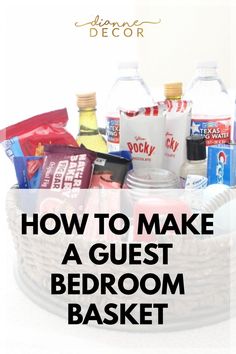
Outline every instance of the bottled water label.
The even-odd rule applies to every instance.
[[[108,143],[117,144],[119,144],[120,138],[120,118],[118,117],[107,117],[107,139]]]
[[[231,129],[231,119],[232,118],[229,117],[225,118],[209,119],[205,119],[193,118],[191,121],[191,135],[204,135],[206,139],[206,146],[208,146],[220,144],[225,144],[230,143]]]

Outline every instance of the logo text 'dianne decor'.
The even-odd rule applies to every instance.
[[[122,37],[120,36],[129,37],[144,37],[144,25],[158,25],[161,21],[159,18],[158,21],[145,21],[135,20],[130,22],[124,21],[126,22],[120,22],[101,19],[99,15],[97,15],[94,20],[85,23],[75,22],[75,27],[82,27],[89,26],[89,33],[90,37],[95,37],[99,36],[104,37]]]

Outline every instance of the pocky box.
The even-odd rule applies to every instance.
[[[132,160],[134,168],[145,167],[162,167],[163,163],[164,147],[164,140],[166,120],[165,110],[165,106],[163,103],[159,103],[153,107],[143,108],[137,111],[125,111],[121,110],[120,131],[120,148],[126,150],[128,149],[132,155]]]
[[[191,109],[192,105],[190,101],[182,100],[166,100],[165,102],[167,110],[166,117],[165,145],[164,154],[164,167],[168,170],[174,173],[179,176],[180,174],[180,168],[186,159],[186,137],[190,134],[191,116]]]

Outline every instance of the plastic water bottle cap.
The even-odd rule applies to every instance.
[[[119,63],[118,68],[121,69],[138,69],[138,62],[134,61],[129,61],[131,62],[123,62]]]
[[[201,62],[197,63],[197,69],[201,69],[203,68],[206,69],[204,68],[208,69],[206,68],[213,69],[217,69],[218,66],[216,61],[203,61],[205,62]]]
[[[207,77],[213,77],[217,76],[217,63],[214,61],[208,61],[204,62],[201,62],[197,64],[197,68],[198,74],[199,76],[204,78]]]

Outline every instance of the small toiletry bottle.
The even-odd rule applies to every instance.
[[[206,148],[206,144],[205,137],[201,135],[195,135],[193,136],[189,136],[186,138],[187,154],[187,160],[186,162],[182,164],[180,171],[180,179],[181,187],[184,188],[185,186],[186,180],[188,175],[197,175],[201,176],[206,177],[207,173],[207,169]]]

